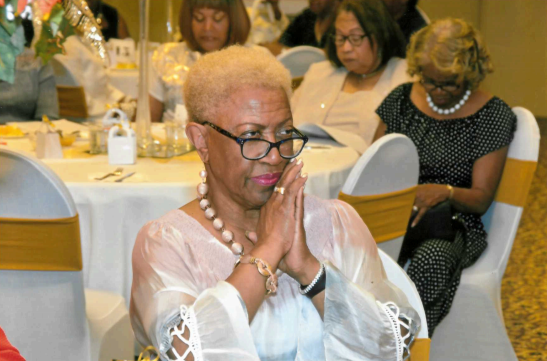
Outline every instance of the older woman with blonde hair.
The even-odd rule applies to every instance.
[[[419,76],[419,81],[401,85],[388,96],[377,110],[382,121],[375,138],[387,133],[402,133],[409,137],[417,147],[420,160],[419,184],[414,207],[415,214],[404,242],[399,259],[401,265],[409,263],[407,272],[416,285],[424,304],[430,336],[449,310],[460,280],[462,269],[471,266],[486,248],[486,235],[481,218],[492,202],[503,170],[508,149],[516,127],[516,117],[506,103],[479,87],[486,75],[493,71],[490,56],[481,37],[473,27],[463,20],[450,18],[436,21],[412,36],[407,55],[409,74]],[[460,219],[465,227],[454,231],[453,235],[442,235],[431,227],[421,230],[418,238],[407,236],[416,233],[415,227],[427,217],[429,225],[442,220],[440,210],[444,206],[448,211],[442,217]]]
[[[167,111],[167,118],[172,117],[176,110],[176,104],[184,104],[182,86],[189,69],[203,54],[221,49],[230,45],[246,43],[251,27],[250,20],[242,0],[184,0],[179,15],[179,24],[183,40],[179,43],[167,43],[158,48],[153,55],[149,78],[150,82],[149,90],[151,115],[152,121],[161,121]]]
[[[191,68],[184,88],[186,104],[191,120],[187,127],[187,133],[204,165],[197,188],[198,198],[144,226],[139,233],[133,251],[133,278],[130,313],[135,334],[140,343],[157,347],[163,360],[334,360],[345,359],[400,360],[408,354],[408,344],[419,327],[419,318],[402,293],[387,280],[374,240],[358,215],[349,205],[337,200],[323,200],[303,194],[307,178],[303,172],[304,162],[296,159],[308,140],[294,127],[289,102],[291,87],[290,74],[275,58],[258,50],[235,46],[205,55]]]

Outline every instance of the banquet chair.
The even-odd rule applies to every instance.
[[[85,92],[84,88],[78,82],[70,71],[58,60],[54,57],[50,61],[52,67],[54,72],[58,97],[59,109],[59,115],[70,120],[80,121],[89,117]]]
[[[408,222],[412,211],[417,185],[419,173],[419,163],[417,151],[412,141],[402,134],[389,134],[375,141],[361,156],[350,173],[340,193],[338,198],[348,203],[354,207],[370,230],[380,249],[384,250],[388,255],[397,260],[402,244],[403,237],[406,232]]]
[[[411,306],[417,311],[421,321],[421,326],[417,336],[414,341],[414,343],[411,347],[411,352],[410,361],[425,361],[429,360],[430,341],[428,337],[428,330],[425,313],[421,299],[415,286],[406,273],[397,263],[397,262],[380,249],[379,250],[379,254],[383,264],[386,273],[387,279],[401,290],[406,296]]]
[[[313,63],[321,62],[326,60],[325,53],[320,49],[309,46],[298,46],[285,51],[276,57],[290,72],[293,79],[303,77]]]
[[[502,176],[494,201],[482,219],[487,233],[487,248],[474,265],[464,270],[449,314],[437,327],[432,339],[431,359],[456,360],[518,360],[506,332],[501,305],[501,283],[511,251],[538,160],[540,135],[537,123],[531,112],[521,107],[514,107],[513,111],[517,117],[517,129],[509,148],[508,155]]]
[[[59,115],[65,118],[75,120],[82,120],[89,117],[84,88],[81,86],[69,86],[57,85],[56,87],[58,96],[59,110]]]
[[[0,148],[0,325],[10,336],[10,340],[28,361],[45,359],[104,361],[116,358],[133,359],[133,337],[128,314],[123,297],[106,292],[93,290],[84,290],[78,214],[70,193],[60,178],[41,161],[30,155],[4,147]]]

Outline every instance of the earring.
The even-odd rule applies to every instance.
[[[204,169],[199,172],[200,179],[201,178],[202,179],[201,183],[198,184],[197,189],[198,194],[200,198],[201,199],[205,199],[208,192],[208,185],[206,182],[207,175],[207,171]]]

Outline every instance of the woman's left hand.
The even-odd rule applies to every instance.
[[[449,198],[450,192],[446,185],[434,184],[424,184],[422,185],[418,185],[417,190],[414,206],[418,213],[413,222],[412,227],[416,225],[428,210],[438,204],[444,201]]]
[[[303,219],[304,213],[304,188],[301,188],[296,199],[296,203],[295,218],[296,218],[295,233],[294,239],[291,248],[279,264],[279,268],[290,276],[302,285],[307,285],[312,282],[320,267],[320,263],[312,254],[307,246],[306,237]]]
[[[304,215],[304,186],[298,192],[296,199],[295,210],[295,230],[293,242],[291,247],[285,256],[278,265],[279,269],[286,273],[302,285],[308,285],[312,281],[319,270],[320,266],[319,262],[311,253],[307,245],[303,219]],[[254,232],[250,232],[246,235],[253,243],[257,243],[257,234]]]

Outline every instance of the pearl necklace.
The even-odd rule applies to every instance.
[[[380,72],[384,69],[384,66],[379,66],[378,68],[370,73],[366,74],[363,74],[353,73],[359,76],[358,79],[360,81],[364,80],[365,79],[373,76]]]
[[[207,198],[208,188],[206,181],[207,174],[206,170],[202,170],[199,174],[203,181],[197,186],[197,190],[198,196],[200,200],[199,204],[201,209],[204,210],[206,218],[213,221],[213,227],[217,230],[221,232],[221,237],[224,242],[230,244],[230,248],[234,255],[239,256],[244,255],[244,248],[242,244],[233,241],[234,235],[231,231],[227,230],[224,226],[224,221],[220,218],[216,217],[216,211],[212,208],[211,204]]]
[[[441,115],[444,115],[451,114],[460,109],[466,102],[471,94],[471,90],[467,90],[462,99],[456,105],[451,108],[447,109],[442,109],[436,106],[433,102],[429,94],[426,95],[426,99],[429,106],[433,111]]]

